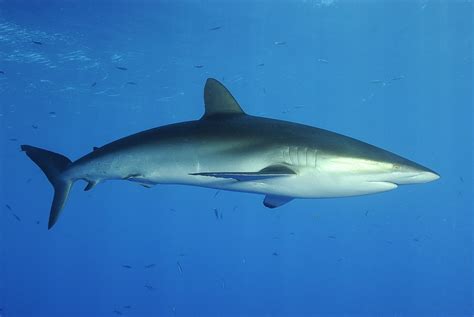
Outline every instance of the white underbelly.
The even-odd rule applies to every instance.
[[[240,181],[232,179],[205,176],[183,175],[181,177],[176,177],[167,181],[166,183],[181,184],[205,187],[225,190],[254,193],[285,196],[299,198],[324,198],[353,196],[369,194],[391,190],[397,188],[397,185],[389,182],[380,182],[368,181],[355,177],[336,177],[322,174],[316,175],[309,173],[307,174],[276,177],[254,181]],[[163,183],[163,180],[156,182]]]

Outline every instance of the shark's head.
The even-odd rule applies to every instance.
[[[395,163],[388,163],[388,169],[380,174],[380,177],[388,181],[398,185],[425,183],[430,182],[436,180],[440,178],[439,174],[425,167],[410,161],[403,163],[393,162]]]
[[[441,177],[437,173],[423,166],[386,151],[380,149],[379,155],[364,157],[342,156],[334,156],[330,155],[319,160],[324,171],[324,174],[331,185],[327,188],[328,190],[346,194],[347,196],[381,192],[397,188],[400,185],[423,183],[431,182]]]

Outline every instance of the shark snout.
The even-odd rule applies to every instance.
[[[432,170],[417,164],[411,165],[401,167],[399,172],[394,174],[395,178],[391,181],[397,185],[412,184],[425,183],[429,182],[434,181],[440,178],[440,175]]]

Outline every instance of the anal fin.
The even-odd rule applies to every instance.
[[[84,189],[84,191],[88,191],[94,188],[98,183],[98,181],[88,181],[88,183]]]

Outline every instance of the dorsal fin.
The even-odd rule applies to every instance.
[[[216,80],[212,78],[208,78],[205,85],[204,91],[205,113],[202,118],[208,118],[212,116],[239,114],[245,114],[235,99],[223,84]]]

